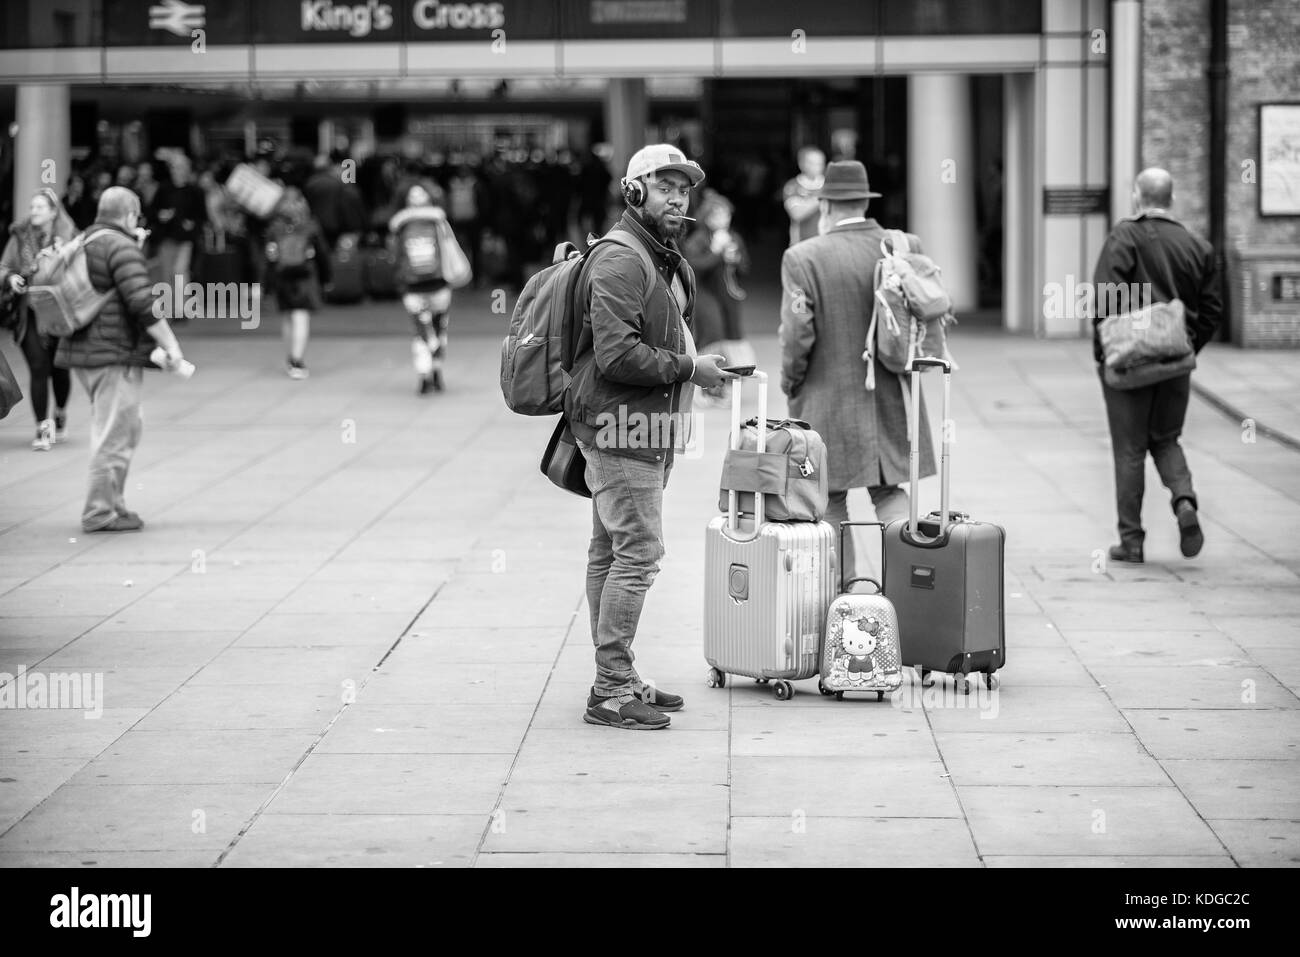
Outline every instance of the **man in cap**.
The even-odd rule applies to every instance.
[[[591,253],[579,280],[578,299],[583,326],[565,399],[566,418],[586,459],[586,481],[592,493],[593,531],[588,554],[587,593],[597,672],[584,717],[587,723],[636,730],[668,727],[668,713],[682,708],[682,698],[643,682],[633,665],[632,645],[646,595],[662,559],[662,500],[675,448],[685,441],[694,385],[714,388],[731,375],[720,370],[721,355],[696,355],[689,323],[695,301],[695,277],[677,246],[692,189],[704,180],[704,171],[673,146],[658,143],[633,154],[620,185],[627,208],[612,231],[622,242],[603,243]]]
[[[882,254],[883,227],[865,215],[870,199],[881,195],[870,190],[865,166],[856,160],[830,163],[818,198],[820,235],[791,246],[783,253],[780,339],[782,350],[781,387],[788,397],[790,415],[807,422],[826,440],[829,498],[825,520],[834,526],[849,519],[847,496],[850,489],[866,487],[880,521],[888,522],[909,514],[908,495],[901,486],[909,477],[908,389],[905,377],[890,372],[875,357],[875,390],[866,390],[867,364],[863,356],[872,308],[874,269]],[[933,475],[936,466],[928,427],[921,434],[920,476]],[[854,575],[852,537],[842,558],[846,579]],[[920,251],[920,240],[908,233],[911,250]],[[920,422],[929,422],[921,402]]]

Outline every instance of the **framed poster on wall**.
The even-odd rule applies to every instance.
[[[1258,192],[1259,216],[1300,216],[1300,103],[1266,103],[1259,105],[1259,173]]]

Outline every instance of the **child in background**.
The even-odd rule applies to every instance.
[[[418,379],[418,393],[424,395],[431,389],[442,392],[444,385],[443,374],[452,291],[444,277],[440,246],[450,228],[442,203],[443,191],[433,183],[421,182],[410,185],[405,192],[403,206],[389,221],[389,230],[397,253],[397,278],[403,304],[413,323],[412,359]]]
[[[279,309],[285,315],[282,328],[288,351],[286,370],[291,379],[302,380],[309,376],[304,360],[310,334],[311,313],[321,307],[321,285],[330,279],[329,249],[301,191],[297,187],[289,186],[266,227],[265,255],[267,262],[267,286],[275,292]]]

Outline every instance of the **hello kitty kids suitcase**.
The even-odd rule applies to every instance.
[[[755,678],[760,684],[771,682],[777,700],[787,700],[795,692],[790,682],[811,677],[819,673],[822,632],[826,611],[834,595],[836,553],[833,528],[826,522],[765,522],[763,493],[755,494],[755,515],[751,521],[738,514],[737,491],[729,492],[728,512],[713,519],[706,529],[706,572],[703,641],[710,687],[724,687],[727,673]],[[731,448],[735,449],[741,432],[741,379],[734,380],[732,394]],[[754,372],[759,386],[759,422],[767,420],[767,382],[764,373]],[[766,429],[759,429],[756,452],[764,453]]]
[[[892,602],[884,596],[880,583],[873,578],[857,577],[840,583],[840,592],[828,609],[818,688],[821,693],[842,700],[846,692],[875,692],[877,702],[902,685],[902,669],[897,616]],[[839,555],[844,555],[844,529],[854,526],[869,525],[883,529],[883,523],[841,522]],[[876,586],[876,594],[856,594],[849,591],[855,582],[868,582]]]

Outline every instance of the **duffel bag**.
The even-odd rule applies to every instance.
[[[823,518],[828,505],[828,484],[826,468],[826,446],[820,435],[805,422],[792,419],[766,419],[765,452],[757,452],[758,420],[754,418],[743,424],[737,448],[729,449],[724,459],[718,508],[725,513],[728,509],[729,491],[737,490],[738,510],[743,515],[754,515],[756,491],[764,493],[765,521],[817,522]]]

